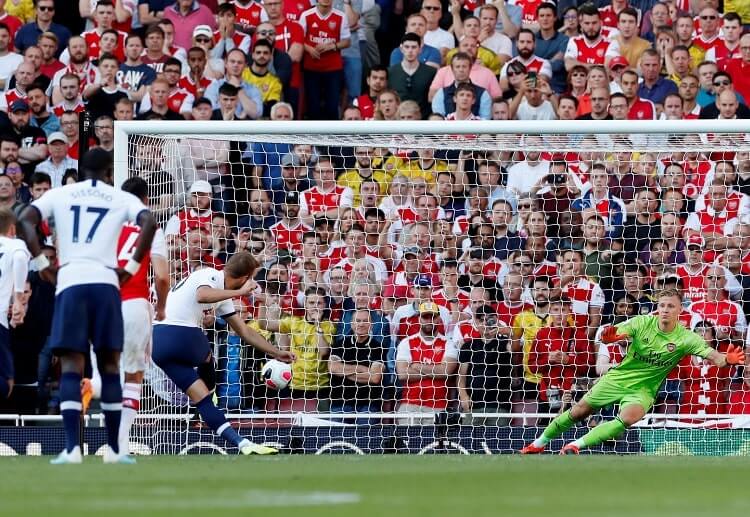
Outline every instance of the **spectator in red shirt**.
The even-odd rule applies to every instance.
[[[539,398],[547,406],[539,411],[559,413],[572,403],[571,392],[576,379],[587,375],[590,367],[591,353],[586,328],[573,326],[568,322],[571,312],[570,301],[565,297],[553,297],[550,301],[550,324],[540,329],[534,338],[529,357],[529,367],[532,372],[542,375],[539,387]]]
[[[436,303],[426,302],[418,306],[419,322],[419,332],[403,339],[398,345],[396,360],[396,371],[403,388],[397,413],[417,413],[429,415],[423,418],[400,418],[400,424],[419,423],[429,423],[437,412],[446,409],[448,402],[448,380],[457,370],[458,349],[440,332],[440,310]]]
[[[750,414],[750,356],[748,356],[743,369],[742,383],[738,386],[733,386],[730,392],[728,407],[728,413],[733,414]]]
[[[332,0],[319,0],[316,6],[302,13],[299,21],[305,31],[303,67],[307,109],[309,119],[338,120],[338,107],[342,84],[343,61],[340,50],[351,45],[350,31],[347,19],[344,13],[332,8]]]

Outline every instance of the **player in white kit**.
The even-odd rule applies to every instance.
[[[119,361],[123,343],[123,327],[119,284],[137,272],[144,257],[151,246],[156,226],[154,217],[137,197],[112,187],[113,164],[111,154],[99,148],[86,152],[79,165],[80,182],[50,190],[24,210],[20,217],[19,232],[35,258],[31,261],[42,273],[50,264],[43,253],[35,229],[43,220],[53,223],[59,256],[55,305],[50,340],[52,348],[61,359],[60,406],[66,437],[66,448],[51,462],[55,464],[82,463],[82,457],[79,440],[80,416],[82,407],[80,385],[86,356],[93,345],[102,380],[101,407],[105,417],[108,447],[103,459],[105,463],[134,463],[134,459],[119,452],[118,438],[122,401]],[[123,269],[117,267],[117,244],[121,228],[126,221],[137,222],[141,227],[140,238],[132,257]]]
[[[124,375],[122,413],[119,434],[120,451],[124,454],[129,453],[129,438],[131,427],[140,408],[141,385],[150,354],[153,315],[154,311],[150,301],[149,269],[152,269],[156,296],[155,317],[157,321],[164,318],[166,300],[170,285],[167,249],[164,234],[161,229],[157,229],[149,252],[144,257],[138,270],[133,276],[121,285],[122,310],[124,329],[124,339],[121,364]],[[132,257],[140,232],[140,227],[127,222],[122,228],[118,244],[118,265],[123,268]],[[131,177],[122,184],[122,190],[131,193],[148,206],[148,184],[141,177]]]
[[[255,444],[243,438],[233,429],[221,410],[213,404],[212,395],[215,385],[215,369],[211,346],[201,327],[204,311],[214,309],[245,342],[265,353],[282,361],[291,362],[296,358],[293,353],[280,350],[266,340],[256,331],[248,327],[235,310],[232,299],[249,295],[256,287],[252,278],[258,267],[257,261],[247,251],[234,254],[227,262],[223,271],[207,268],[197,270],[172,288],[167,299],[165,319],[154,324],[152,359],[180,389],[187,394],[205,422],[219,435],[237,447],[242,454],[276,454],[276,449]]]
[[[14,367],[9,338],[9,326],[15,326],[22,323],[25,315],[25,306],[21,298],[24,292],[28,270],[30,255],[26,246],[22,240],[15,238],[16,218],[11,209],[3,208],[0,211],[0,399],[8,398],[12,392],[14,377]],[[10,322],[8,317],[9,309],[11,313]]]

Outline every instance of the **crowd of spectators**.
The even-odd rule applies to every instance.
[[[750,151],[701,153],[701,146],[716,135],[687,135],[657,151],[643,151],[636,136],[611,153],[595,135],[554,142],[526,135],[519,150],[454,151],[397,139],[387,146],[313,146],[305,143],[210,140],[198,135],[178,140],[143,137],[133,143],[129,166],[151,184],[150,202],[167,235],[173,282],[205,265],[219,268],[236,250],[250,250],[262,263],[256,295],[236,303],[253,327],[296,354],[291,387],[280,394],[265,393],[256,375],[264,358],[247,351],[233,363],[223,323],[207,313],[204,323],[220,344],[225,386],[234,367],[242,377],[241,409],[353,412],[390,411],[426,415],[451,409],[482,413],[561,411],[623,357],[624,350],[597,341],[600,326],[654,311],[654,293],[665,286],[680,289],[686,302],[682,321],[721,350],[731,343],[746,343],[750,298]],[[553,3],[536,0],[421,0],[264,0],[80,0],[76,14],[68,1],[4,0],[0,12],[0,205],[19,209],[48,190],[76,179],[82,113],[91,116],[94,133],[86,143],[112,151],[114,120],[565,120],[748,119],[750,88],[750,4],[740,0],[625,0]],[[17,376],[8,411],[54,411],[55,362],[44,348],[54,303],[54,286],[32,273],[27,323],[12,331]],[[671,413],[750,413],[749,369],[720,370],[688,357],[664,384],[656,411]],[[475,415],[475,422],[508,423]]]

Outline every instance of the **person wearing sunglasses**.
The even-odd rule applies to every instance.
[[[728,92],[725,96],[725,103],[733,104],[736,100],[737,105],[735,115],[739,118],[743,119],[750,118],[750,110],[745,103],[745,98],[735,90],[732,78],[726,71],[718,71],[714,76],[712,81],[713,95],[713,102],[704,106],[700,112],[699,119],[716,119],[721,115],[720,100],[723,93]],[[729,116],[732,112],[727,104],[724,111],[726,116]],[[734,100],[729,94],[734,94]]]
[[[700,32],[693,40],[693,45],[701,49],[704,53],[718,45],[720,41],[720,36],[719,32],[721,20],[719,13],[714,7],[706,6],[699,13],[699,24]]]
[[[60,53],[67,47],[68,41],[72,35],[69,29],[63,25],[56,23],[52,21],[55,14],[55,0],[37,0],[35,7],[35,20],[24,25],[16,32],[14,42],[16,51],[20,53],[26,50],[30,46],[37,45],[38,39],[41,34],[45,32],[52,32],[58,37],[58,49],[55,55],[59,57]]]

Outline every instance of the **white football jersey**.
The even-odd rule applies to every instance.
[[[24,241],[20,239],[0,236],[0,324],[8,329],[8,314],[13,294],[17,292],[23,292],[25,288],[25,284],[28,271],[28,265],[30,258],[30,254]]]
[[[172,287],[167,298],[164,320],[155,322],[155,324],[162,324],[192,327],[200,327],[205,311],[215,309],[218,316],[223,317],[233,314],[235,310],[232,299],[214,303],[198,303],[197,298],[197,291],[202,285],[218,289],[225,289],[224,282],[224,273],[213,268],[205,268],[196,271]]]
[[[50,190],[31,204],[39,210],[43,219],[49,220],[55,231],[60,267],[57,283],[57,294],[70,286],[99,283],[119,286],[117,274],[117,246],[122,225],[128,221],[135,222],[139,214],[147,209],[139,199],[100,180],[86,180]]]

